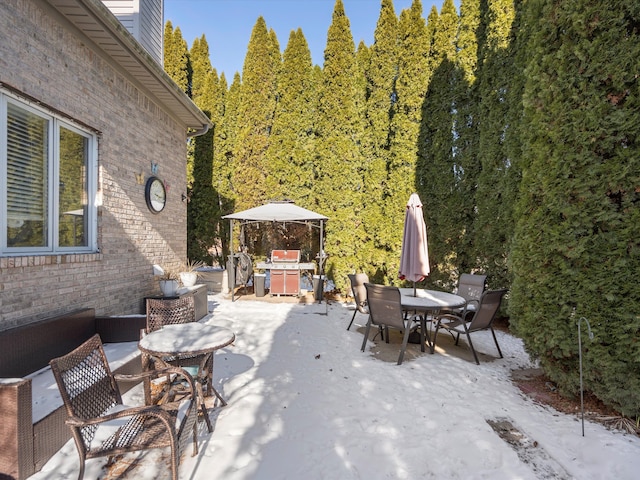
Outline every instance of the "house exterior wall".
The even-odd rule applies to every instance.
[[[141,313],[144,296],[160,294],[157,282],[152,275],[152,264],[177,267],[186,257],[186,204],[180,197],[186,189],[186,127],[178,123],[170,113],[157,104],[139,83],[115,66],[79,32],[43,2],[32,0],[3,0],[0,4],[0,82],[18,93],[50,107],[98,132],[98,252],[79,255],[0,256],[0,330],[85,307],[94,307],[97,315]],[[169,184],[166,208],[156,216],[148,210],[144,197],[145,185],[138,183],[136,176],[143,175],[145,181],[151,174],[151,163],[158,164],[158,176]]]

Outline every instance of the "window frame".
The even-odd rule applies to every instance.
[[[98,187],[98,136],[87,128],[60,114],[4,89],[0,88],[0,180],[0,252],[0,256],[5,257],[15,256],[90,253],[98,253],[98,220],[97,209]],[[7,239],[7,214],[8,210],[7,199],[8,190],[7,179],[7,157],[8,153],[7,122],[8,107],[10,103],[48,121],[47,136],[47,169],[48,173],[47,184],[47,230],[46,241],[47,245],[34,247],[9,247]],[[87,224],[86,245],[65,247],[59,245],[60,195],[60,131],[62,127],[85,138],[87,142],[86,157],[86,202]]]

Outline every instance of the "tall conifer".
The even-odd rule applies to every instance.
[[[451,274],[456,270],[458,261],[457,253],[463,228],[460,222],[460,202],[457,173],[454,168],[454,99],[456,71],[456,42],[458,26],[458,17],[452,0],[446,0],[435,25],[431,47],[432,76],[428,86],[422,112],[422,122],[419,140],[419,161],[417,167],[417,181],[419,194],[423,202],[428,230],[430,259],[432,263],[430,280],[446,285],[452,281]]]
[[[219,93],[219,87],[217,74],[211,65],[208,46],[205,36],[195,40],[190,51],[190,56],[192,68],[192,95],[194,103],[209,116],[213,124],[213,128],[203,135],[190,139],[193,155],[187,162],[188,170],[188,184],[187,195],[190,201],[187,206],[187,221],[188,239],[187,248],[189,258],[203,261],[209,264],[213,261],[208,251],[216,242],[215,228],[212,220],[215,216],[216,208],[215,193],[212,186],[213,178],[214,133],[217,125],[220,121],[221,113],[218,103]]]
[[[459,209],[459,219],[462,229],[457,247],[457,273],[475,271],[479,268],[475,246],[476,190],[480,168],[480,159],[478,149],[478,127],[482,121],[478,107],[479,97],[478,84],[476,80],[478,57],[478,40],[480,28],[480,0],[462,0],[460,4],[460,26],[456,43],[457,51],[454,85],[454,167],[457,177],[457,187],[460,200]]]
[[[390,243],[398,236],[397,218],[385,216],[384,207],[387,195],[387,165],[389,161],[390,126],[396,100],[395,84],[397,75],[398,47],[397,34],[397,21],[392,0],[382,0],[380,14],[374,34],[374,42],[370,49],[369,63],[367,71],[366,123],[363,145],[366,149],[364,157],[364,198],[362,217],[365,221],[366,236],[373,241],[367,249],[379,251],[376,262],[369,267],[373,269],[386,269],[385,264],[391,260]]]
[[[220,217],[234,212],[236,200],[235,181],[243,181],[234,176],[236,132],[238,109],[240,98],[241,81],[240,74],[236,72],[231,85],[226,90],[226,78],[223,73],[220,78],[220,89],[225,88],[223,116],[220,123],[216,128],[215,137],[213,187],[217,194],[217,211]],[[230,253],[229,246],[229,221],[220,219],[216,230],[219,244],[216,244],[215,254],[219,262],[224,266],[225,260]]]
[[[277,71],[280,67],[278,59],[279,54],[273,53],[279,49],[274,43],[275,34],[268,32],[264,19],[260,16],[253,29],[243,68],[241,93],[237,119],[237,136],[235,145],[234,174],[234,187],[236,191],[236,208],[240,210],[263,204],[272,195],[267,191],[266,177],[269,173],[269,166],[265,156],[268,145],[276,104]]]
[[[313,127],[315,104],[314,76],[310,50],[302,31],[299,29],[290,33],[289,41],[285,50],[282,69],[278,78],[277,105],[267,153],[271,169],[266,181],[267,189],[274,198],[288,198],[302,206],[309,205],[314,172],[313,165]]]
[[[361,173],[362,163],[359,147],[361,140],[361,122],[357,115],[357,85],[354,79],[357,74],[354,44],[349,22],[345,14],[342,0],[336,0],[331,24],[328,31],[324,60],[323,81],[320,87],[318,104],[316,177],[314,196],[318,211],[330,219],[327,225],[326,251],[329,255],[329,270],[339,289],[346,285],[346,275],[358,267],[357,252],[361,247],[363,227],[359,209],[362,204],[363,181]]]
[[[388,177],[385,193],[384,214],[393,223],[391,227],[396,232],[390,239],[387,247],[390,252],[400,252],[402,239],[402,223],[407,202],[411,194],[416,191],[415,176],[418,149],[417,145],[422,116],[422,107],[430,76],[429,65],[430,40],[422,12],[421,0],[414,0],[410,8],[401,12],[398,27],[398,67],[395,88],[396,98],[391,126]],[[396,282],[399,268],[399,254],[389,262],[389,280]]]
[[[510,180],[509,170],[511,165],[504,143],[508,126],[507,120],[509,111],[508,92],[515,73],[512,68],[513,60],[510,56],[512,51],[509,47],[512,25],[515,14],[513,0],[488,0],[484,19],[484,33],[480,56],[479,83],[480,93],[478,105],[482,120],[478,134],[479,148],[479,157],[482,165],[481,172],[477,180],[477,212],[475,244],[476,257],[480,260],[483,271],[489,276],[492,285],[496,287],[508,287],[507,257],[509,244],[513,231],[512,211],[513,205],[504,194],[509,189],[506,182]]]
[[[179,26],[174,30],[170,21],[166,21],[164,32],[164,69],[176,84],[186,93],[190,96],[190,70],[189,55],[187,43],[183,38]]]
[[[606,403],[632,419],[640,416],[640,330],[638,274],[640,270],[640,161],[640,123],[637,118],[640,107],[640,11],[634,2],[611,0],[604,9],[599,2],[582,0],[573,2],[542,2],[542,12],[528,10],[526,20],[535,32],[529,44],[530,59],[524,95],[524,118],[527,128],[523,132],[523,171],[512,260],[514,276],[510,306],[512,321],[530,351],[539,358],[542,366],[564,392],[578,393],[578,343],[576,337],[576,324],[582,316],[589,320],[594,337],[592,341],[584,340],[584,386]]]

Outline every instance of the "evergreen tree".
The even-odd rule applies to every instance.
[[[431,47],[431,58],[433,75],[429,83],[422,111],[422,122],[419,140],[419,158],[417,168],[417,189],[423,203],[428,231],[431,271],[430,280],[438,285],[449,288],[453,282],[451,274],[456,271],[458,263],[457,254],[463,229],[461,222],[461,205],[458,187],[458,177],[454,167],[454,100],[456,69],[456,42],[458,26],[458,17],[452,0],[445,0],[434,30]]]
[[[576,324],[582,316],[589,320],[594,336],[593,341],[583,340],[584,386],[599,398],[625,415],[636,419],[640,414],[640,330],[638,275],[640,268],[640,165],[638,161],[640,132],[640,85],[638,68],[640,55],[640,11],[636,3],[612,0],[603,9],[601,3],[581,0],[572,2],[544,1],[530,4],[525,21],[534,33],[528,46],[527,80],[524,91],[523,172],[512,256],[514,278],[510,302],[511,320],[529,351],[537,357],[548,375],[566,392],[578,393],[578,347]]]
[[[394,11],[392,0],[382,0],[380,14],[374,34],[374,43],[370,49],[369,62],[367,71],[366,113],[365,134],[363,138],[364,156],[364,193],[362,211],[367,237],[372,242],[366,247],[372,253],[377,250],[377,254],[372,255],[374,263],[370,265],[371,269],[387,270],[387,262],[393,262],[396,252],[390,251],[390,243],[398,235],[397,218],[385,216],[384,207],[387,195],[387,165],[389,161],[390,126],[396,97],[395,86],[397,71],[398,44],[397,39],[397,18]]]
[[[164,36],[164,70],[181,89],[190,96],[190,70],[189,55],[187,43],[183,38],[179,26],[174,31],[170,20],[165,23]]]
[[[288,198],[302,206],[309,205],[314,173],[313,164],[313,128],[315,104],[314,76],[310,50],[302,31],[299,29],[290,33],[289,41],[284,53],[284,60],[278,83],[276,111],[267,151],[270,169],[266,182],[267,188],[273,198],[280,199]]]
[[[507,99],[508,108],[505,122],[507,126],[504,141],[504,150],[509,166],[505,174],[501,195],[504,203],[509,207],[509,217],[505,220],[511,222],[511,231],[508,236],[507,259],[509,286],[513,280],[513,271],[509,265],[509,256],[511,251],[516,221],[515,214],[515,206],[517,202],[522,176],[523,154],[524,147],[523,142],[525,130],[528,128],[524,122],[523,117],[524,112],[522,103],[527,76],[526,67],[530,59],[530,55],[527,46],[530,38],[536,29],[535,25],[529,25],[526,20],[525,10],[523,6],[527,0],[514,0],[514,8],[515,14],[509,46],[509,56],[512,62],[510,66],[510,79],[508,84]],[[533,21],[538,22],[538,16]]]
[[[360,153],[362,160],[362,168],[359,172],[363,179],[363,191],[367,192],[363,201],[368,201],[367,195],[372,194],[371,202],[379,202],[383,194],[382,183],[371,185],[366,177],[366,172],[371,160],[373,148],[371,139],[366,137],[370,126],[367,114],[367,105],[370,94],[370,76],[372,72],[371,64],[372,48],[366,46],[365,42],[360,40],[356,53],[356,73],[354,78],[356,97],[354,98],[357,112],[357,118],[361,121],[360,128],[363,134],[360,144]],[[374,208],[364,205],[355,206],[356,214],[363,217],[363,235],[354,271],[366,271],[371,277],[377,268],[386,270],[385,264],[387,259],[386,253],[382,251],[376,243],[377,235],[377,225],[366,225],[371,220],[365,216],[373,217],[374,215],[367,213]],[[377,281],[385,277],[379,273],[373,277]],[[376,210],[377,215],[381,213]]]
[[[363,182],[361,173],[362,162],[359,150],[361,139],[361,122],[357,115],[357,107],[355,99],[359,97],[357,90],[357,68],[353,40],[348,19],[345,15],[342,0],[336,0],[331,24],[328,31],[324,60],[323,81],[319,91],[317,127],[317,143],[316,178],[314,194],[317,211],[328,217],[325,248],[329,256],[328,263],[330,277],[334,279],[337,287],[342,290],[346,285],[346,275],[357,267],[357,253],[361,247],[363,224],[357,210],[362,203]]]
[[[367,116],[367,101],[369,94],[369,80],[371,61],[371,49],[367,47],[363,40],[359,42],[356,52],[356,76],[354,80],[356,83],[356,91],[357,97],[354,99],[356,104],[357,114],[361,122],[361,127],[364,131],[367,127],[368,123]],[[369,154],[367,150],[369,144],[363,141],[361,147],[361,151],[364,156]]]
[[[457,59],[457,63],[462,72],[464,77],[465,85],[474,85],[476,77],[476,72],[478,65],[478,37],[480,34],[480,0],[461,0],[460,5],[460,23],[458,35],[456,43],[458,51]],[[483,0],[484,3],[489,0]]]
[[[426,26],[429,52],[429,68],[428,70],[429,74],[427,86],[435,70],[440,62],[441,62],[434,53],[434,46],[436,30],[439,19],[439,14],[435,5],[433,5],[429,13]]]
[[[243,67],[241,94],[237,117],[234,168],[234,184],[237,211],[261,205],[271,197],[266,185],[266,177],[270,172],[265,155],[268,145],[276,104],[277,72],[280,67],[278,46],[274,44],[275,34],[267,31],[264,19],[260,16],[253,29]]]
[[[219,192],[221,175],[225,175],[220,169],[219,161],[220,155],[219,149],[223,149],[224,136],[222,127],[224,120],[227,85],[224,73],[218,78],[214,69],[213,75],[208,76],[211,80],[211,118],[213,125],[212,137],[213,147],[213,155],[211,161],[211,175],[207,189],[211,189],[211,204],[210,218],[206,220],[210,225],[211,241],[208,242],[208,257],[213,265],[224,265],[222,247],[228,239],[228,221],[220,218],[227,213],[229,200],[225,201],[224,192]]]
[[[485,14],[483,43],[481,48],[480,85],[479,109],[482,119],[478,134],[479,152],[482,168],[477,180],[477,212],[475,244],[476,257],[480,260],[482,269],[488,276],[491,284],[495,287],[508,287],[510,283],[507,266],[507,258],[509,242],[513,232],[512,212],[513,204],[505,201],[504,192],[508,190],[507,182],[511,179],[509,172],[511,163],[504,143],[508,126],[507,122],[509,107],[508,97],[509,85],[515,73],[512,68],[513,62],[509,46],[513,21],[515,14],[513,0],[488,0]]]
[[[417,146],[422,116],[422,107],[430,76],[429,61],[430,39],[422,13],[422,5],[420,0],[414,0],[410,8],[401,12],[398,28],[398,68],[395,89],[396,99],[391,126],[389,161],[384,214],[392,223],[390,227],[395,231],[395,235],[389,238],[388,247],[389,251],[398,253],[389,262],[388,282],[394,283],[398,282],[399,256],[401,249],[404,215],[409,197],[416,189],[415,175],[418,150]]]
[[[220,76],[220,89],[223,94],[223,114],[220,124],[216,126],[213,168],[214,172],[213,181],[213,187],[217,195],[216,216],[214,222],[218,224],[215,228],[217,235],[214,253],[215,260],[221,265],[225,265],[225,260],[230,253],[229,242],[230,235],[229,230],[230,226],[228,221],[220,218],[235,211],[236,194],[233,182],[243,180],[234,178],[235,151],[237,118],[240,99],[241,81],[240,74],[236,72],[231,86],[227,89],[224,73]]]
[[[476,189],[480,167],[480,161],[478,153],[478,127],[481,123],[481,116],[478,109],[479,92],[476,77],[478,58],[478,38],[480,34],[480,0],[462,0],[460,4],[460,24],[457,45],[456,67],[454,73],[454,167],[457,178],[457,187],[460,200],[459,220],[462,228],[456,254],[457,260],[457,273],[477,271],[478,266],[474,232],[476,212]]]
[[[192,91],[193,101],[202,111],[206,113],[212,122],[213,126],[206,134],[190,139],[193,150],[193,157],[188,159],[188,180],[187,195],[190,200],[187,207],[187,252],[190,259],[203,261],[209,265],[213,260],[209,251],[216,242],[214,223],[210,220],[215,217],[216,207],[216,197],[212,186],[213,178],[213,163],[214,147],[213,140],[217,125],[220,121],[221,113],[218,105],[219,99],[219,85],[217,74],[213,69],[210,62],[208,45],[204,35],[199,39],[195,40],[190,51],[190,56],[192,67]]]

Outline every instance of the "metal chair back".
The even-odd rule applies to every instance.
[[[480,300],[481,297],[485,289],[485,284],[487,276],[485,275],[469,274],[465,273],[460,275],[457,293],[468,301],[473,300]]]
[[[366,273],[358,273],[356,274],[349,274],[348,277],[350,281],[351,287],[354,297],[356,308],[347,329],[348,331],[352,325],[357,313],[369,314],[367,306],[367,293],[364,285],[370,281]]]
[[[404,316],[401,304],[401,294],[397,287],[372,284],[366,282],[367,299],[371,321],[373,325],[382,325],[399,329],[404,330],[405,325]]]

